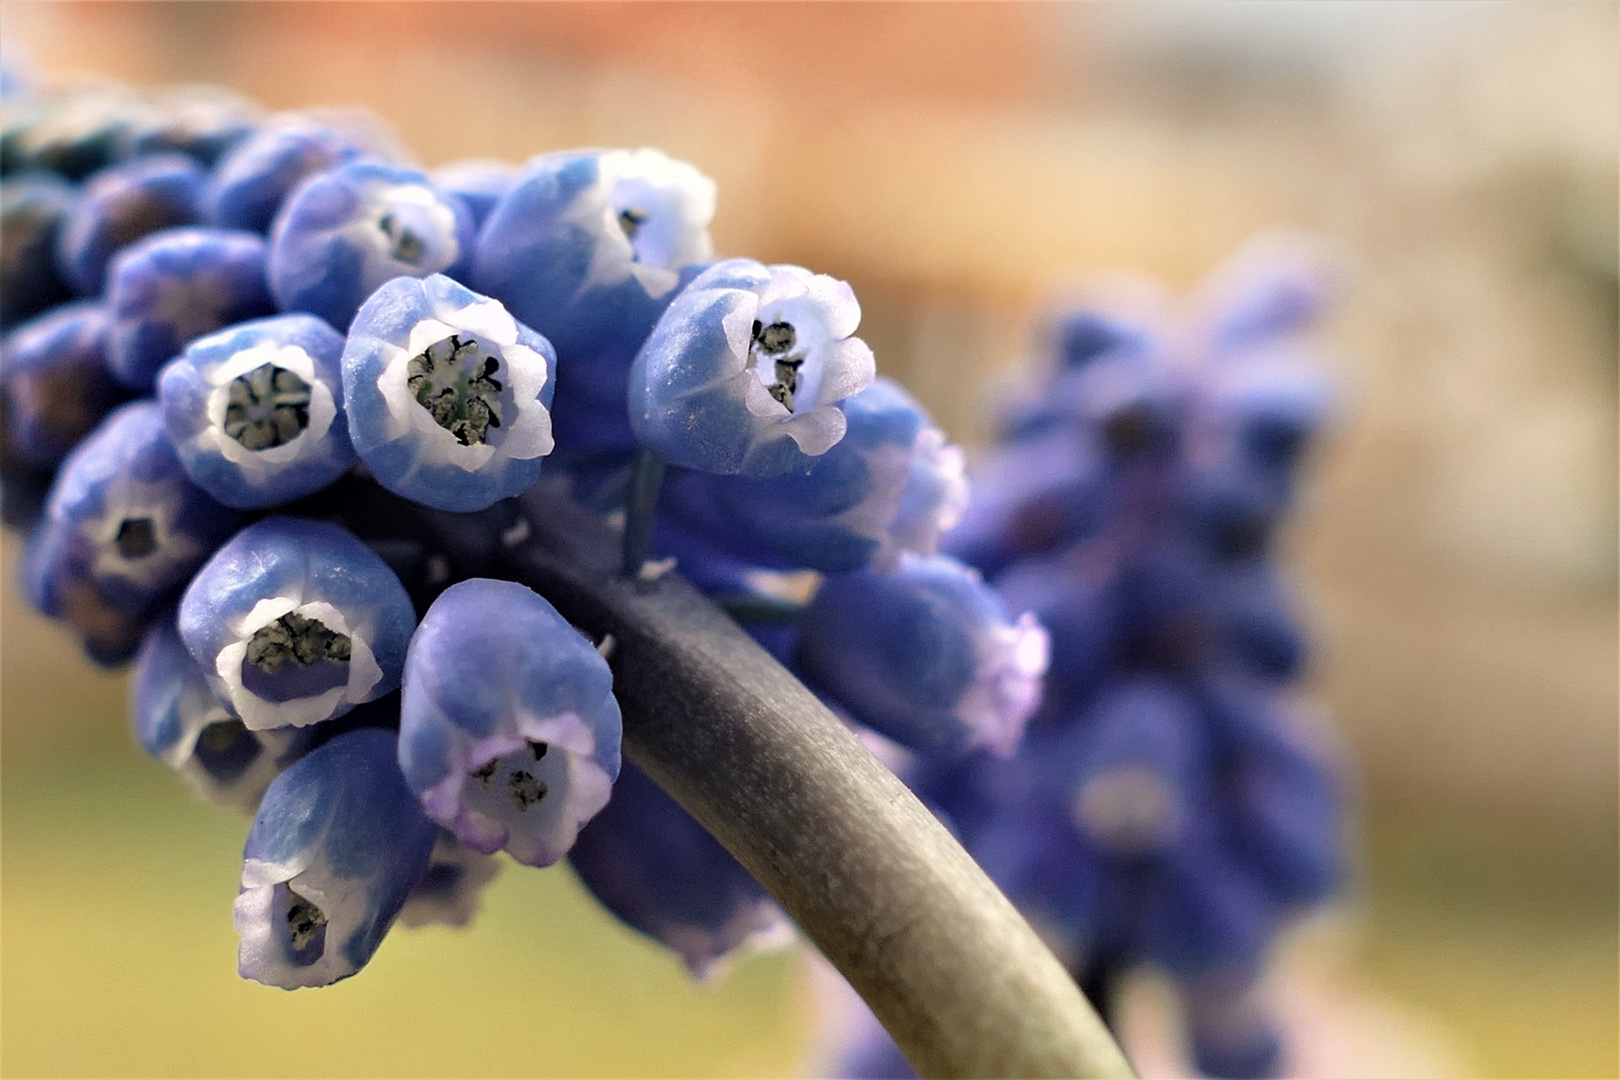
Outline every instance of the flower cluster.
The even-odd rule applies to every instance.
[[[920,794],[945,814],[973,855],[1044,935],[1106,1018],[1123,972],[1147,964],[1167,974],[1178,988],[1195,1065],[1206,1076],[1254,1077],[1278,1073],[1285,1050],[1258,991],[1269,943],[1289,920],[1330,894],[1341,874],[1342,795],[1333,760],[1290,690],[1305,664],[1305,643],[1271,554],[1273,537],[1292,500],[1300,459],[1329,414],[1330,392],[1301,343],[1324,295],[1320,268],[1298,251],[1263,249],[1233,261],[1179,319],[1098,305],[1053,319],[1050,373],[1032,395],[1006,410],[999,445],[976,464],[977,500],[944,547],[982,571],[1011,605],[1032,610],[1050,634],[1051,665],[1042,702],[1016,755],[913,761],[903,774]],[[847,1074],[893,1076],[898,1056],[875,1029],[848,1050]],[[850,649],[873,647],[841,628]]]
[[[625,528],[634,560],[670,556],[716,600],[772,614],[750,625],[852,719],[947,757],[981,744],[1009,754],[1037,700],[1047,639],[1030,616],[1012,620],[975,572],[936,551],[967,505],[963,460],[910,395],[877,376],[850,287],[799,267],[715,259],[708,233],[716,189],[697,169],[654,150],[556,152],[519,166],[474,161],[422,172],[364,124],[316,112],[266,116],[237,97],[201,88],[153,96],[104,89],[6,96],[0,138],[5,334],[0,354],[7,520],[29,532],[24,581],[35,608],[68,624],[99,663],[135,662],[133,717],[138,743],[206,798],[252,811],[236,908],[242,975],[285,988],[326,985],[363,967],[393,921],[467,923],[500,852],[536,868],[567,858],[607,907],[705,973],[744,945],[782,938],[788,922],[769,896],[715,840],[643,774],[620,767],[621,717],[604,651],[517,579],[515,551],[532,542],[524,494],[546,472]],[[661,492],[638,481],[654,459],[670,467]],[[811,606],[800,603],[816,574],[828,575]]]
[[[981,467],[983,499],[970,507],[964,458],[905,389],[878,376],[849,285],[803,268],[713,254],[714,184],[656,150],[587,150],[420,170],[372,122],[317,112],[272,115],[218,90],[34,92],[8,84],[0,105],[0,465],[6,522],[27,532],[25,591],[36,609],[67,624],[98,663],[135,662],[133,717],[138,743],[206,798],[252,811],[235,908],[241,974],[285,989],[329,984],[362,968],[394,922],[467,924],[502,852],[532,868],[566,860],[607,908],[705,974],[743,947],[784,938],[787,918],[741,865],[648,777],[622,761],[609,641],[592,641],[522,579],[539,493],[579,501],[622,529],[624,572],[645,581],[671,562],[904,774],[1096,990],[1126,965],[1156,961],[1182,979],[1200,1064],[1217,1074],[1269,1068],[1276,1049],[1249,998],[1266,942],[1285,915],[1322,896],[1335,876],[1336,795],[1330,771],[1291,723],[1287,692],[1304,652],[1265,550],[1327,399],[1286,350],[1315,300],[1297,276],[1278,274],[1218,305],[1208,324],[1176,330],[1086,314],[1063,321],[1052,385],[1008,418],[1004,445]]]

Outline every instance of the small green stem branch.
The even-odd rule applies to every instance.
[[[620,575],[620,540],[597,519],[542,485],[523,498],[533,536],[510,554],[509,575],[541,591],[574,623],[595,636],[613,634],[615,687],[624,715],[626,753],[718,838],[765,886],[868,1003],[917,1069],[925,1076],[1123,1077],[1133,1075],[1121,1052],[1070,976],[1001,893],[921,803],[800,682],[674,572],[651,580]]]

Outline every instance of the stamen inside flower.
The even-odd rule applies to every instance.
[[[351,641],[348,636],[331,630],[320,621],[290,612],[256,631],[248,643],[242,670],[243,687],[262,699],[279,703],[323,693],[348,682],[348,665],[351,658]]]
[[[224,421],[224,432],[248,449],[256,451],[286,444],[303,432],[308,425],[311,390],[307,382],[292,371],[269,363],[265,363],[238,377],[230,385]]]
[[[284,942],[289,959],[294,965],[304,967],[319,961],[324,952],[328,917],[318,906],[293,890],[285,882],[274,886],[274,909],[285,928]]]
[[[407,367],[407,385],[419,404],[428,411],[438,425],[451,433],[462,446],[488,443],[493,429],[501,428],[503,383],[493,376],[501,369],[498,358],[475,337],[453,334],[429,347],[409,361]]]
[[[535,775],[529,762],[538,763],[545,759],[549,748],[548,744],[529,740],[526,751],[520,751],[502,758],[492,759],[476,769],[469,771],[469,777],[480,781],[480,791],[492,791],[496,786],[498,777],[504,775],[504,781],[499,783],[505,793],[507,801],[521,813],[545,798],[549,791],[549,785]]]
[[[119,524],[115,537],[115,543],[121,556],[127,559],[138,559],[152,554],[157,548],[156,532],[154,522],[149,518],[124,518]]]
[[[399,219],[392,210],[384,213],[378,221],[378,227],[390,241],[390,254],[395,260],[414,266],[420,266],[426,254],[426,242]]]
[[[227,784],[242,776],[263,751],[263,747],[240,720],[230,719],[207,724],[198,734],[193,751],[193,756],[214,781]]]
[[[799,371],[806,359],[802,350],[795,352],[798,336],[793,325],[779,320],[766,326],[756,319],[753,324],[751,351],[756,372],[771,396],[791,412],[794,408],[793,396],[797,388]],[[767,374],[767,363],[771,366]]]
[[[627,238],[633,241],[641,226],[647,222],[647,214],[628,207],[619,211],[617,218],[620,227]],[[638,260],[639,254],[632,248],[632,261]]]

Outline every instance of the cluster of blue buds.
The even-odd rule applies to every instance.
[[[714,256],[715,186],[695,168],[652,149],[577,151],[420,170],[372,122],[314,112],[270,116],[224,91],[31,90],[9,83],[0,104],[0,463],[6,523],[27,532],[25,594],[105,665],[132,661],[136,740],[207,799],[252,811],[235,911],[243,976],[288,989],[329,984],[362,968],[394,922],[467,924],[503,853],[525,867],[567,862],[607,908],[704,975],[744,948],[784,938],[787,918],[742,866],[648,777],[622,761],[609,641],[592,641],[521,579],[537,491],[583,503],[623,530],[625,574],[646,581],[674,564],[938,806],[974,853],[1096,991],[1129,965],[1157,962],[1181,980],[1201,1068],[1223,1075],[1270,1069],[1278,1048],[1251,997],[1265,946],[1285,917],[1326,894],[1337,873],[1338,797],[1331,770],[1289,719],[1304,648],[1266,549],[1328,399],[1289,351],[1317,300],[1297,275],[1274,274],[1189,330],[1083,314],[1060,323],[1059,368],[1039,398],[1013,411],[970,507],[965,459],[906,390],[878,376],[849,285],[801,267]]]
[[[541,480],[624,525],[628,571],[655,574],[669,557],[852,723],[946,760],[980,747],[1010,755],[1038,701],[1048,639],[1031,616],[1013,617],[975,571],[937,550],[968,504],[963,456],[903,389],[878,377],[850,287],[804,268],[715,257],[708,231],[716,187],[695,168],[652,149],[558,152],[518,165],[472,161],[423,172],[366,123],[316,112],[266,116],[238,97],[197,87],[149,97],[120,89],[9,90],[0,129],[3,464],[7,521],[28,533],[25,591],[38,610],[67,624],[98,663],[135,663],[132,709],[137,742],[207,799],[252,811],[236,909],[242,975],[285,988],[325,985],[362,968],[394,921],[467,923],[500,855],[536,868],[566,859],[608,908],[706,974],[743,948],[785,938],[787,917],[738,862],[646,776],[620,763],[621,717],[603,644],[575,629],[513,569],[530,533],[526,495]]]

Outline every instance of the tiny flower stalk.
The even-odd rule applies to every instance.
[[[439,274],[422,279],[396,278],[377,290],[355,316],[342,357],[343,391],[352,443],[379,483],[402,496],[438,509],[462,512],[481,510],[528,487],[539,475],[544,457],[553,449],[551,405],[555,389],[556,355],[548,340],[515,319],[500,302],[477,294]]]
[[[355,973],[368,962],[397,915],[428,870],[438,831],[422,812],[395,765],[395,733],[367,727],[341,735],[297,761],[269,785],[245,845],[240,892],[235,904],[235,926],[241,939],[238,966],[243,977],[286,989],[328,985]]]
[[[428,611],[412,642],[406,664],[400,733],[400,766],[429,815],[474,850],[488,854],[503,849],[525,865],[548,866],[572,847],[579,828],[605,806],[620,763],[621,720],[606,662],[592,645],[535,592],[511,582],[472,578],[448,588]]]
[[[378,556],[342,528],[318,522],[272,516],[241,531],[199,571],[180,602],[179,632],[216,693],[252,730],[313,724],[342,715],[357,705],[380,697],[397,688],[415,618],[410,599],[394,574]]]

